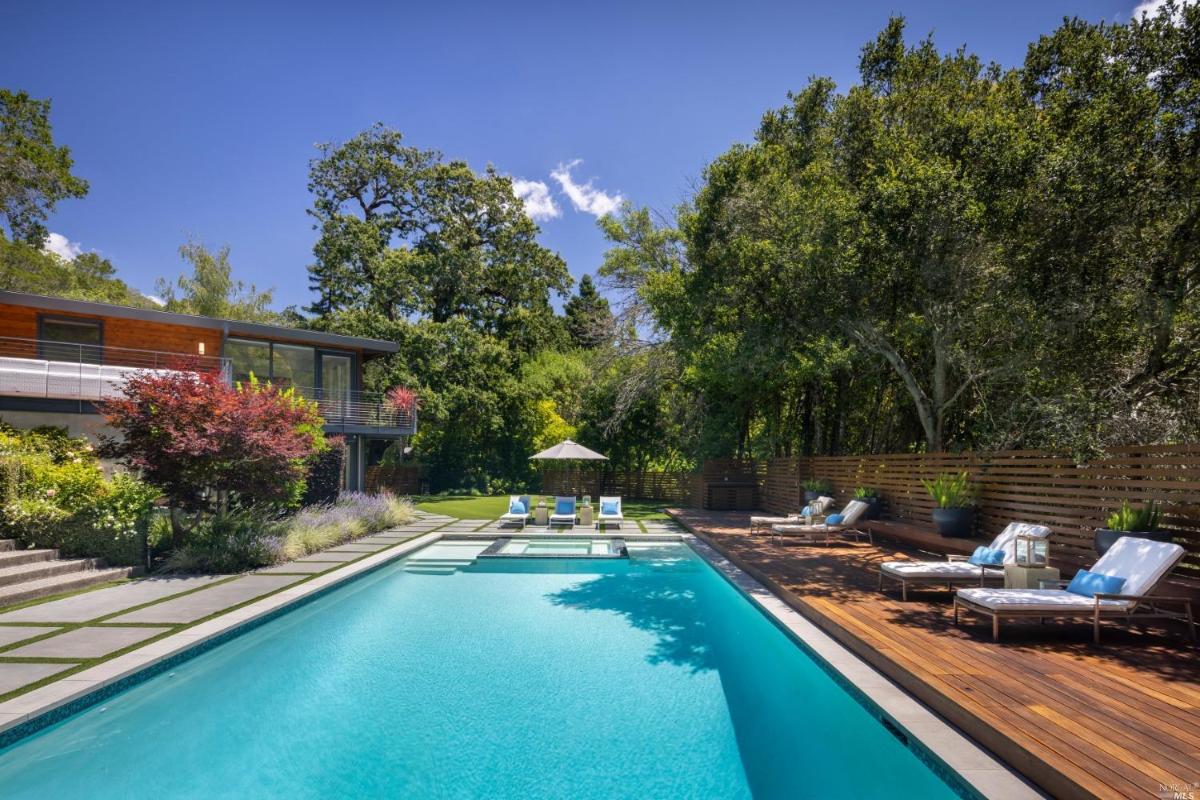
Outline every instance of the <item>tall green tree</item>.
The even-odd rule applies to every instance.
[[[58,202],[65,199],[83,197],[89,191],[87,182],[71,173],[73,160],[67,147],[55,144],[49,119],[50,100],[32,98],[26,92],[0,89],[0,215],[4,220],[9,238],[40,247],[47,234],[45,221]]]
[[[180,275],[174,283],[160,278],[155,288],[164,302],[163,308],[168,311],[220,318],[264,322],[281,322],[281,316],[269,308],[273,298],[273,290],[259,291],[256,286],[233,278],[229,246],[225,245],[213,252],[197,241],[190,241],[180,247],[179,253],[182,259],[191,265],[193,273]]]
[[[576,346],[586,349],[595,349],[611,341],[614,335],[614,318],[607,299],[598,292],[590,275],[586,274],[581,277],[577,292],[564,306],[565,323],[567,332]]]
[[[310,309],[321,328],[389,339],[401,345],[399,354],[372,365],[367,378],[377,390],[400,383],[416,388],[423,399],[421,430],[413,442],[417,456],[429,466],[435,487],[493,489],[528,484],[536,476],[527,460],[536,438],[558,422],[548,414],[547,397],[521,381],[522,365],[547,349],[565,346],[569,340],[551,305],[551,294],[565,295],[572,281],[562,259],[537,241],[538,230],[513,193],[511,180],[489,167],[479,174],[462,161],[445,161],[438,152],[405,146],[399,132],[377,125],[343,143],[324,145],[310,166],[311,215],[319,234],[309,278],[317,299]]]

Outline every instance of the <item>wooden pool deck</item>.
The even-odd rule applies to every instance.
[[[968,616],[961,627],[953,626],[951,595],[945,590],[910,588],[908,602],[900,602],[897,592],[879,593],[877,564],[885,560],[933,557],[907,545],[878,540],[876,544],[806,545],[749,534],[749,512],[717,512],[688,509],[671,511],[677,519],[783,598],[786,602],[1054,798],[1200,797],[1200,651],[1188,643],[1181,626],[1141,631],[1113,623],[1105,627],[1103,645],[1092,645],[1090,622],[1005,623],[1001,642],[992,643],[990,625]]]

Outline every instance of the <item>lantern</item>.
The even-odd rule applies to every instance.
[[[1017,534],[1015,544],[1015,556],[1017,565],[1025,567],[1046,567],[1048,563],[1049,542],[1047,537]]]

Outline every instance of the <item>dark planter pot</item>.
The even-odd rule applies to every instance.
[[[804,492],[804,497],[807,504],[814,501],[820,497],[822,493],[820,491],[806,490]]]
[[[1162,530],[1133,532],[1129,531],[1119,531],[1103,528],[1095,530],[1094,541],[1094,549],[1098,555],[1102,555],[1115,544],[1118,539],[1124,536],[1128,536],[1147,539],[1160,542],[1170,542],[1173,538],[1171,532]]]
[[[867,520],[874,520],[880,518],[882,511],[882,500],[878,497],[857,498],[867,504],[868,508],[864,513],[863,517]]]
[[[932,513],[932,520],[939,534],[944,537],[951,538],[970,538],[973,534],[974,529],[975,509],[971,507],[958,507],[954,508],[933,508]]]

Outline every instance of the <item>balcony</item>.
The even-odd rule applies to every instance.
[[[159,372],[215,370],[228,377],[230,373],[228,359],[209,356],[194,356],[185,354],[94,345],[71,344],[51,341],[0,336],[0,396],[90,402],[119,397],[125,383],[131,375],[145,371]]]
[[[83,404],[121,396],[124,385],[131,375],[148,371],[165,374],[174,371],[218,371],[230,382],[232,373],[230,359],[96,345],[69,344],[45,340],[0,337],[0,396],[78,402],[80,411],[90,410]],[[380,394],[344,391],[336,392],[310,387],[297,387],[298,394],[317,402],[327,432],[395,437],[416,433],[416,411],[395,408]]]
[[[363,392],[327,391],[311,387],[296,387],[296,391],[301,395],[317,402],[321,415],[325,421],[325,431],[335,433],[364,433],[369,435],[390,436],[412,435],[416,432],[417,421],[415,410],[397,409],[380,394]]]

